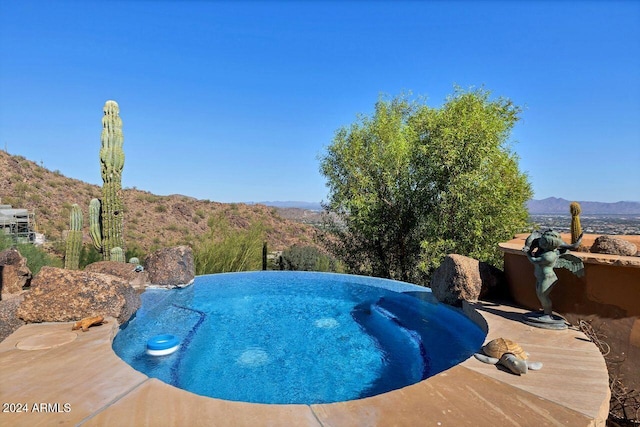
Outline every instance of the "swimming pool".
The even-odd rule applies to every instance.
[[[114,351],[131,366],[149,376],[197,394],[224,399],[258,403],[326,403],[364,398],[410,385],[453,366],[469,357],[483,344],[485,334],[479,327],[457,311],[435,301],[428,289],[401,282],[358,276],[324,273],[269,271],[198,276],[191,287],[172,290],[149,289],[142,294],[142,306],[131,320],[123,326],[113,341]],[[181,343],[178,352],[156,358],[145,353],[147,339],[160,334],[174,334]]]

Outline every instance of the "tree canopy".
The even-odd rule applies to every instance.
[[[490,92],[483,89],[465,91],[457,89],[440,108],[432,108],[422,102],[409,100],[406,96],[379,99],[371,116],[361,116],[350,126],[339,129],[321,161],[321,171],[327,179],[329,199],[325,207],[338,218],[330,227],[337,238],[327,239],[330,247],[352,272],[423,283],[447,253],[459,253],[498,265],[500,261],[497,242],[509,239],[527,224],[526,202],[532,194],[527,176],[519,171],[517,156],[512,151],[508,141],[521,110],[508,99],[490,99]]]

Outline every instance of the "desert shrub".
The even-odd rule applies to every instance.
[[[22,198],[26,195],[24,194],[29,190],[29,186],[27,183],[21,182],[14,185],[14,193],[18,198]]]
[[[13,244],[11,237],[3,232],[4,231],[0,231],[0,251],[10,248]]]
[[[283,252],[279,260],[281,269],[288,270],[304,271],[343,272],[344,270],[341,264],[334,258],[321,252],[317,247],[311,246],[306,246],[294,245]]]
[[[195,243],[194,252],[194,258],[197,275],[228,272],[260,270],[262,266],[262,249],[264,238],[264,226],[260,223],[254,223],[247,229],[236,230],[231,228],[225,218],[220,216],[209,221],[211,229],[203,239]]]
[[[21,200],[15,197],[9,196],[2,196],[2,200],[3,204],[7,204],[11,205],[15,207],[20,205],[21,204]]]
[[[125,255],[125,259],[128,260],[134,257],[139,259],[142,262],[146,256],[146,255],[143,249],[134,244],[135,245],[130,245],[126,250]]]
[[[102,255],[93,245],[83,245],[80,254],[79,267],[81,270],[85,268],[89,264],[103,260]]]
[[[156,207],[155,205],[154,211],[158,213],[163,213],[167,211],[167,210],[166,206],[162,205],[157,205]]]
[[[154,203],[160,200],[160,196],[157,196],[152,194],[146,193],[142,193],[144,194],[137,194],[136,196],[136,200],[145,202]]]
[[[32,244],[18,244],[17,248],[21,255],[27,259],[27,265],[34,277],[40,270],[44,266],[62,267],[63,265],[62,260],[52,256],[39,247]]]

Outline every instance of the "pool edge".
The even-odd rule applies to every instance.
[[[53,403],[66,401],[71,404],[72,412],[3,414],[10,425],[52,424],[58,421],[84,425],[108,425],[126,416],[134,425],[152,425],[154,420],[161,420],[166,424],[176,418],[182,423],[225,425],[310,425],[364,425],[389,425],[409,426],[428,421],[480,425],[536,425],[559,422],[565,425],[604,425],[608,411],[610,393],[604,360],[595,346],[576,331],[551,335],[510,319],[509,315],[520,312],[516,308],[480,302],[469,304],[466,310],[472,309],[488,323],[488,340],[506,334],[513,336],[536,358],[545,362],[544,370],[519,377],[498,370],[495,366],[483,364],[471,358],[446,371],[407,387],[364,399],[319,405],[276,405],[235,402],[200,396],[147,377],[136,371],[116,355],[110,345],[117,332],[117,324],[94,327],[73,342],[54,349],[31,352],[29,357],[15,346],[16,340],[39,333],[70,328],[73,323],[35,324],[25,325],[0,344],[0,362],[2,366],[0,396],[3,402]],[[567,372],[567,357],[580,358],[582,366],[574,366]],[[584,371],[576,378],[576,369]]]

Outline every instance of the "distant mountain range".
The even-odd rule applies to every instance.
[[[640,202],[626,201],[611,203],[583,201],[579,201],[582,211],[582,215],[640,215]],[[562,214],[569,215],[569,206],[571,201],[560,198],[550,197],[540,200],[530,200],[527,205],[530,214],[534,215],[539,214]]]
[[[295,208],[314,211],[322,211],[323,209],[320,203],[315,202],[293,201],[262,201],[260,202],[251,202],[248,204],[260,204],[273,207],[282,208]]]
[[[640,202],[628,201],[623,201],[612,203],[582,201],[578,201],[581,206],[583,215],[640,215]],[[560,214],[569,215],[569,206],[572,201],[561,198],[550,197],[545,199],[539,200],[532,199],[527,204],[528,209],[530,214]],[[321,203],[297,201],[263,201],[254,203],[280,208],[294,208],[315,211],[322,211]]]

